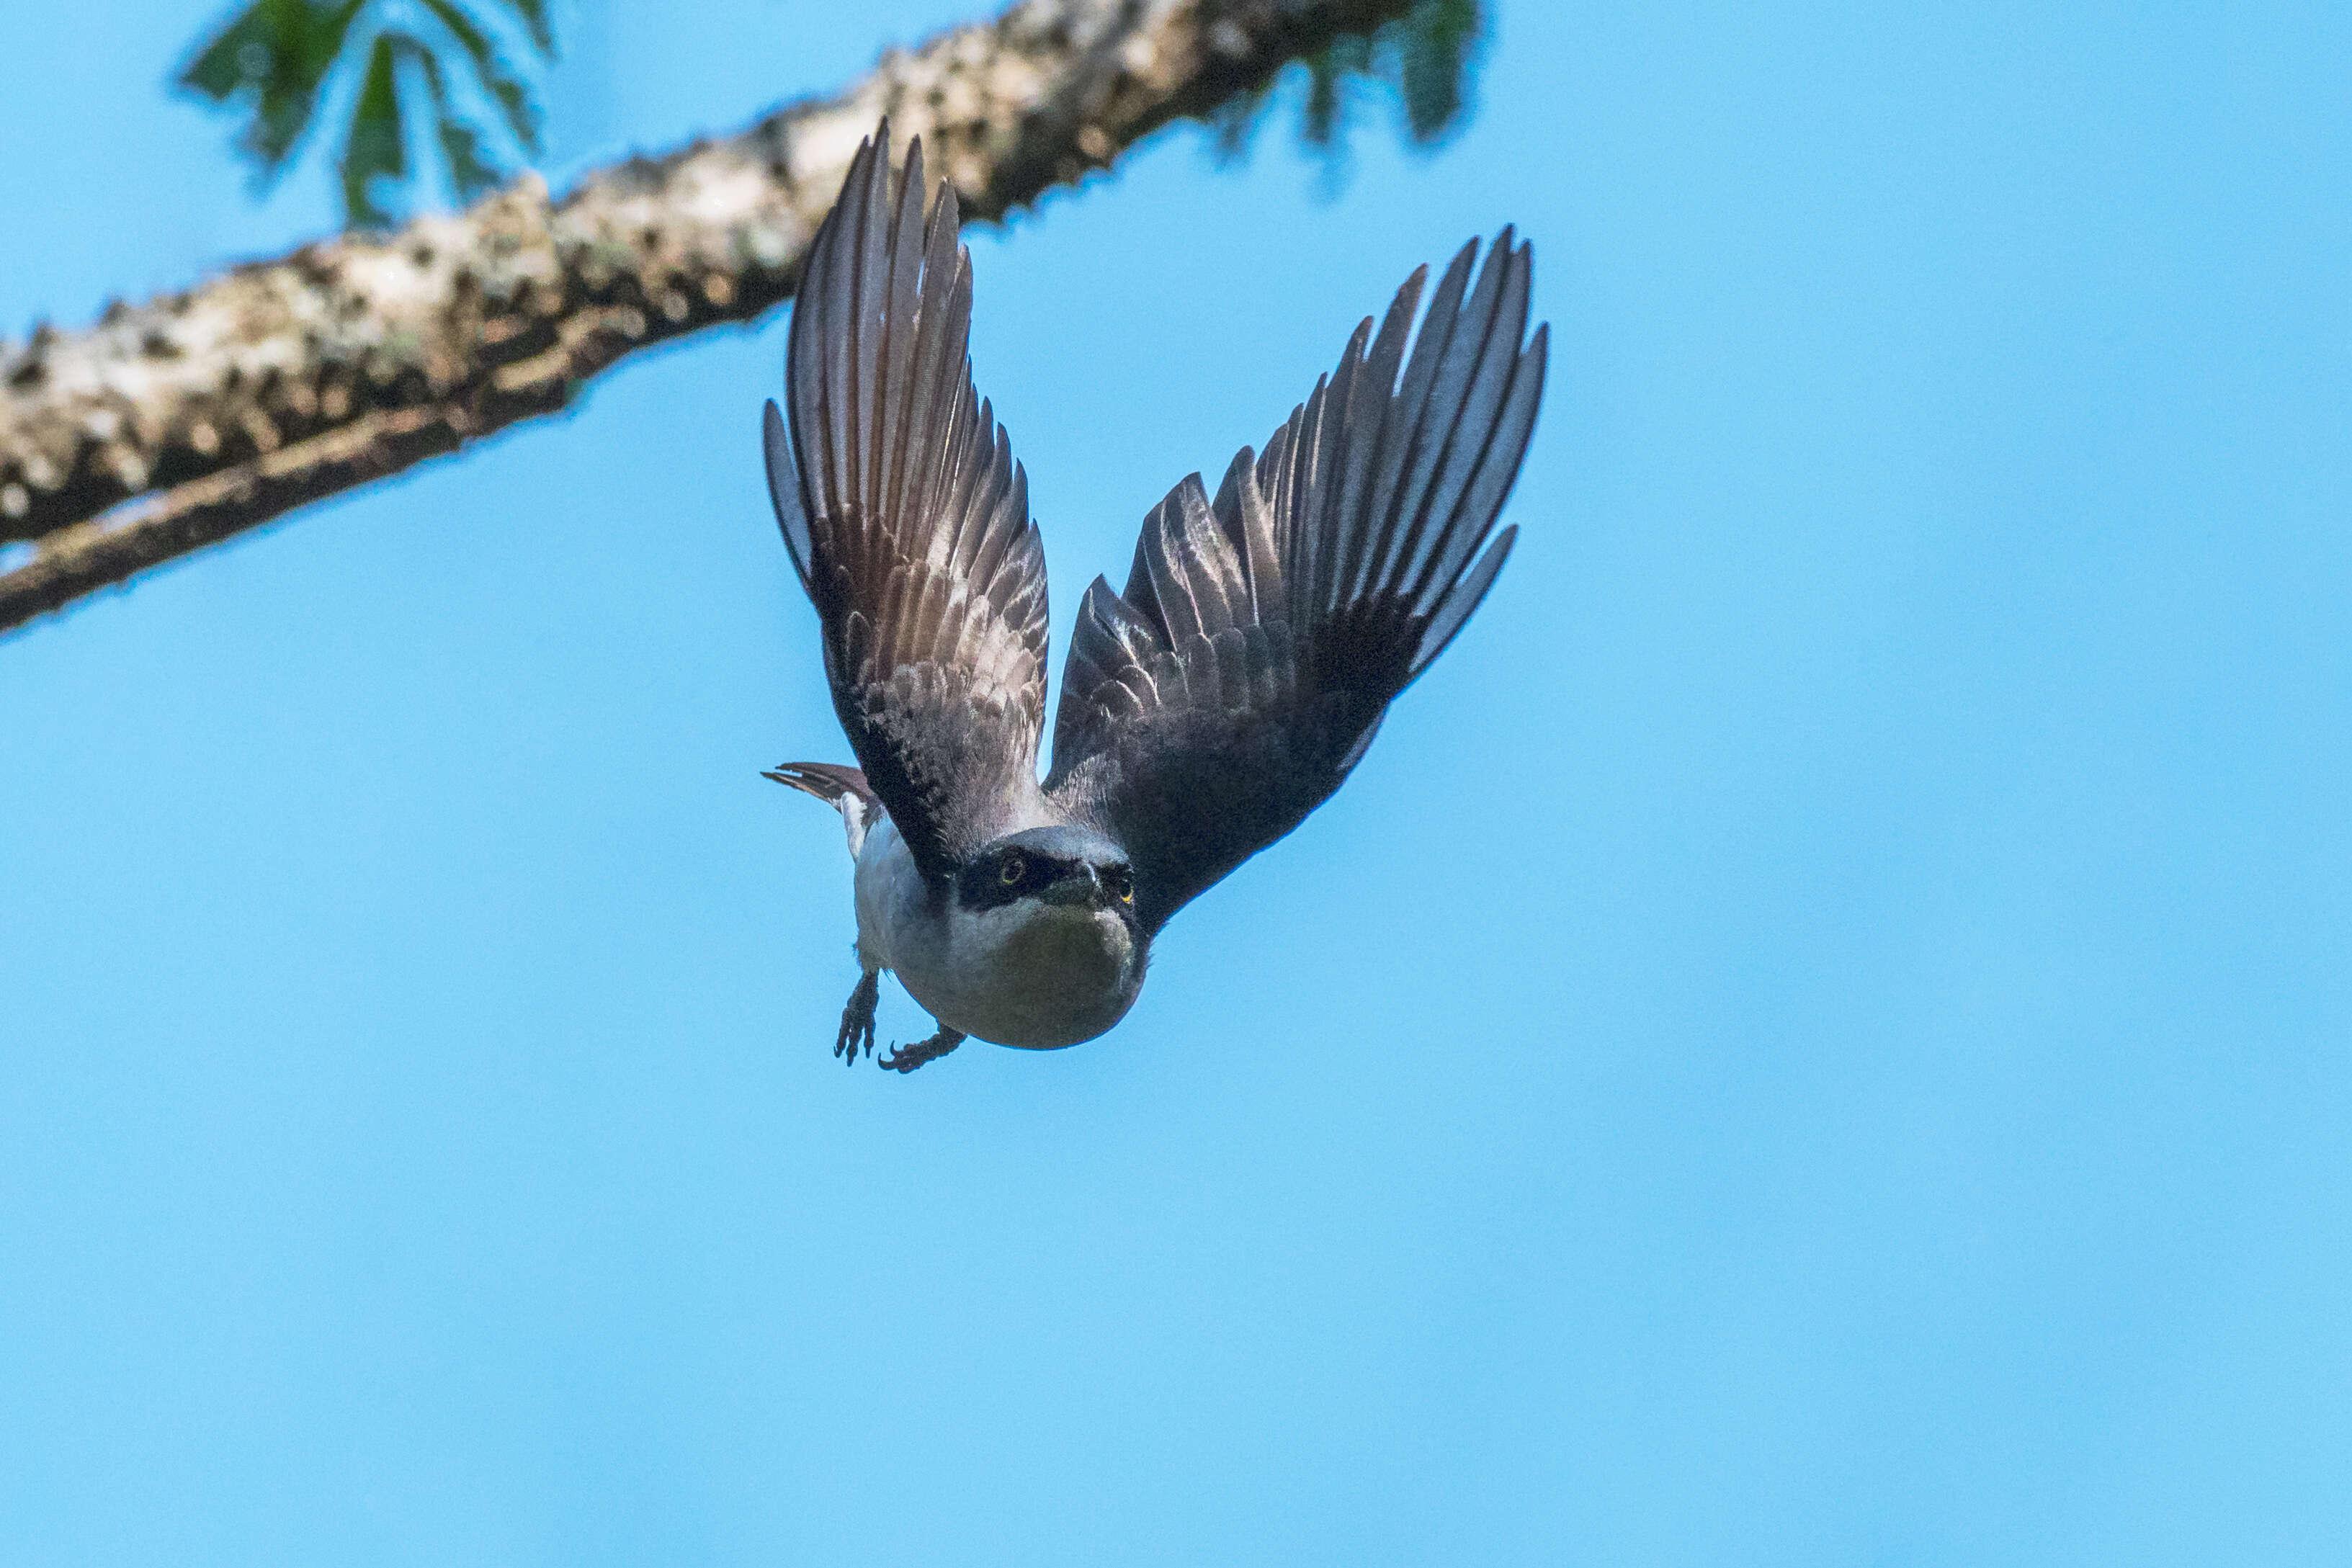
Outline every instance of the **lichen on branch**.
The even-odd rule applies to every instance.
[[[391,235],[348,235],[226,272],[184,293],[109,309],[93,328],[71,335],[43,327],[27,344],[0,348],[0,541],[30,541],[31,557],[0,577],[0,632],[192,550],[572,402],[583,383],[633,351],[712,326],[750,320],[790,297],[803,256],[859,141],[887,114],[899,136],[921,135],[932,171],[957,186],[970,217],[989,221],[1105,165],[1150,131],[1264,87],[1284,66],[1405,15],[1413,0],[1025,0],[997,16],[887,54],[872,72],[835,97],[788,104],[740,131],[598,171],[559,199],[529,174],[460,214],[419,217]]]

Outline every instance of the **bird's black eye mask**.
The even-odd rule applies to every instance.
[[[1003,907],[1043,890],[1060,875],[1065,867],[1050,858],[1017,848],[983,855],[962,868],[958,875],[958,903],[966,909],[976,911]]]
[[[1003,907],[1026,897],[1035,897],[1066,875],[1084,874],[1084,862],[1019,848],[1009,848],[982,856],[958,873],[956,889],[958,904],[973,912]],[[1099,873],[1106,894],[1104,904],[1133,923],[1133,877],[1128,866],[1113,865]]]

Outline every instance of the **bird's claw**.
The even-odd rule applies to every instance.
[[[861,1046],[867,1055],[872,1054],[876,1034],[876,1014],[878,998],[878,977],[876,972],[868,971],[863,975],[844,1012],[833,1053],[853,1066],[857,1061]]]
[[[886,1070],[904,1073],[910,1072],[930,1061],[955,1050],[968,1036],[941,1025],[940,1031],[929,1040],[904,1046],[894,1044],[887,1052],[876,1058],[879,1065]]]

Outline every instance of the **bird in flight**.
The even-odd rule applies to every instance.
[[[859,766],[785,763],[766,775],[837,807],[854,861],[859,978],[835,1040],[837,1057],[873,1056],[879,973],[889,970],[940,1025],[935,1036],[879,1056],[883,1067],[908,1072],[973,1039],[1040,1051],[1085,1042],[1118,1024],[1141,990],[1151,942],[1173,914],[1328,800],[1367,750],[1389,704],[1440,654],[1491,587],[1517,533],[1494,525],[1524,457],[1544,383],[1549,326],[1527,335],[1532,252],[1505,227],[1478,267],[1475,240],[1454,257],[1412,332],[1427,268],[1408,278],[1380,324],[1360,324],[1334,371],[1255,453],[1241,450],[1212,498],[1196,472],[1148,513],[1123,593],[1099,576],[1082,598],[1068,653],[1048,777],[1035,768],[1046,704],[1047,583],[1041,539],[1006,434],[973,387],[967,349],[973,283],[953,188],[942,183],[926,220],[920,141],[894,174],[887,123],[861,148],[809,254],[790,326],[785,412],[765,405],[767,480],[787,550],[817,614],[834,706]]]

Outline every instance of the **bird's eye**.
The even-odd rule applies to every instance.
[[[1006,886],[1017,885],[1025,879],[1027,870],[1027,864],[1024,858],[1017,853],[1005,858],[1000,868],[1000,881]]]
[[[1133,883],[1131,874],[1123,869],[1114,873],[1110,880],[1113,890],[1121,902],[1131,904],[1133,899]]]

